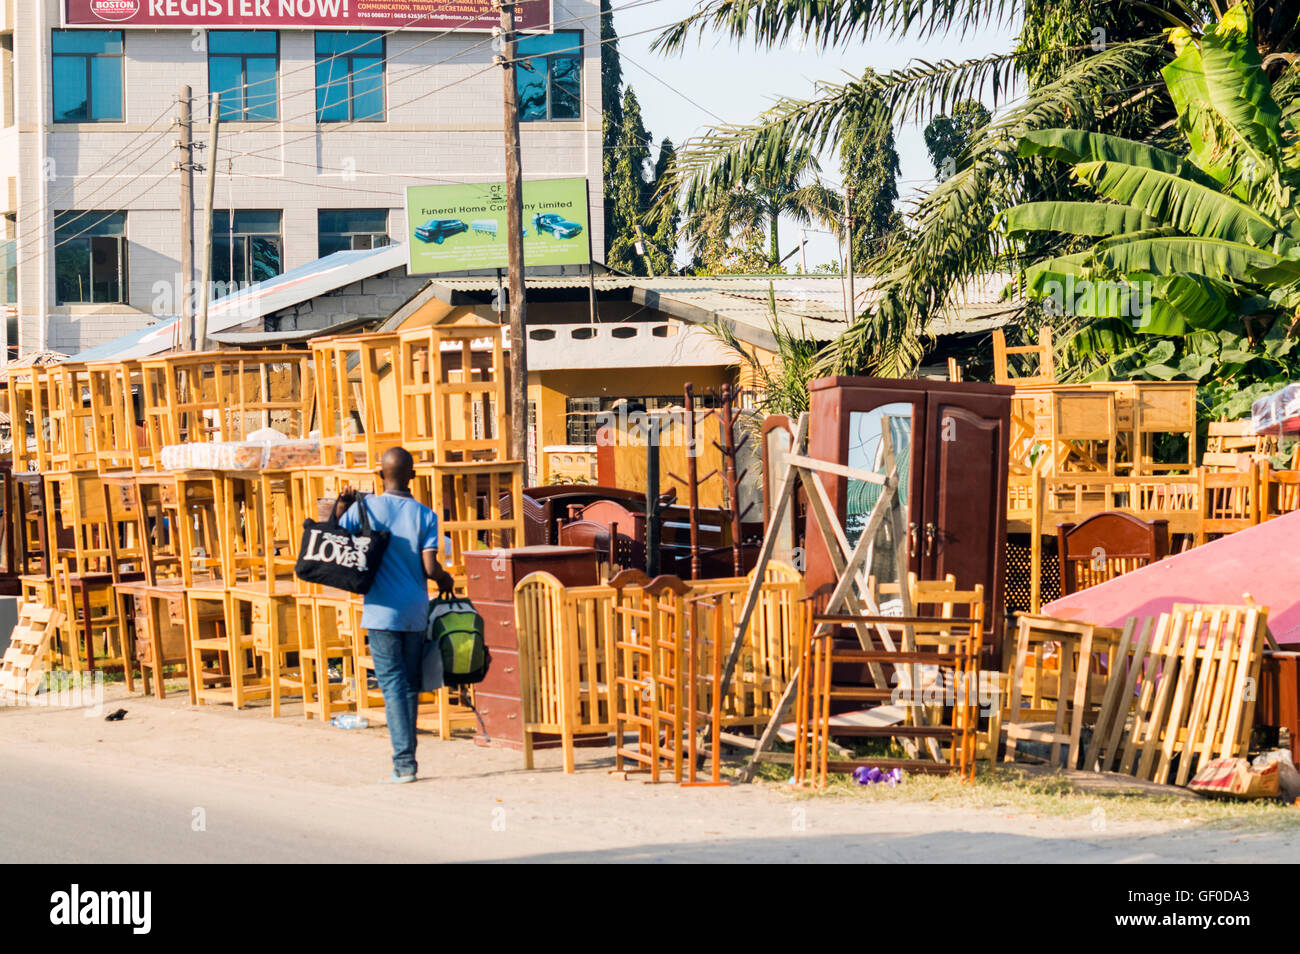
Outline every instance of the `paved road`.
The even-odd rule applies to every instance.
[[[799,799],[773,788],[685,789],[610,778],[600,754],[584,751],[584,770],[570,777],[558,772],[558,753],[542,752],[537,771],[523,771],[518,753],[478,748],[467,742],[421,741],[421,782],[405,786],[374,785],[387,760],[384,731],[342,732],[289,716],[273,721],[263,713],[190,708],[181,700],[130,700],[127,720],[114,724],[59,710],[0,710],[0,862],[141,862],[574,861],[1093,861],[1097,862],[1294,860],[1300,856],[1300,834],[1209,830],[1143,822],[1116,823],[1096,832],[1088,819],[1016,817],[1002,812],[900,802],[866,803],[850,798]]]

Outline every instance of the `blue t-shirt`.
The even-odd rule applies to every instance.
[[[354,533],[361,529],[358,507],[365,504],[372,529],[390,531],[391,537],[370,590],[365,594],[361,625],[367,629],[407,631],[424,631],[427,621],[429,595],[421,551],[439,549],[438,521],[434,511],[408,496],[385,493],[381,495],[368,494],[353,504],[340,520],[340,527]]]

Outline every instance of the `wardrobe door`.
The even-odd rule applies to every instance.
[[[901,547],[913,571],[920,517],[913,505],[921,491],[925,436],[925,392],[918,382],[897,382],[866,378],[834,378],[815,382],[811,391],[809,457],[844,464],[855,469],[885,474],[887,458],[892,452],[900,479],[902,501],[906,513],[904,539],[895,541],[893,525],[886,525],[877,531],[868,572],[884,583],[896,581],[895,560]],[[880,485],[869,482],[821,475],[834,511],[851,546],[857,543],[879,494]],[[809,506],[806,537],[807,557],[806,575],[809,592],[836,580],[812,510]]]
[[[935,389],[928,396],[926,410],[925,490],[922,502],[919,552],[920,578],[939,579],[953,573],[959,588],[968,589],[980,583],[985,590],[985,642],[997,648],[993,633],[1001,633],[1003,605],[1002,582],[1005,559],[1005,520],[1010,388],[968,386],[960,391]]]

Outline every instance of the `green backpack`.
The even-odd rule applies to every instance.
[[[443,680],[448,687],[455,687],[476,684],[484,679],[491,663],[491,656],[485,642],[483,619],[469,600],[454,597],[445,599],[439,598],[430,601],[426,638],[440,649],[443,667]]]

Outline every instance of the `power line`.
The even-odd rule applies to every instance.
[[[43,200],[50,205],[55,204],[56,199],[61,199],[65,195],[75,190],[77,181],[92,178],[107,168],[125,152],[133,147],[135,143],[152,131],[154,126],[180,101],[176,100],[153,119],[135,137],[92,171],[78,176],[70,176],[74,181],[63,190],[60,195],[47,197]],[[30,206],[41,204],[42,199],[33,199],[28,203],[19,205],[13,214],[22,215],[34,210]],[[172,128],[170,124],[163,134],[165,135]]]
[[[93,224],[71,236],[57,242],[47,250],[43,248],[32,255],[17,261],[13,267],[17,267],[37,259],[59,247],[85,235],[96,225],[105,218],[123,210],[123,206],[113,209],[88,210],[76,218],[88,215],[97,215],[98,219]],[[146,167],[126,181],[119,189],[119,193],[138,180],[153,171],[167,156],[165,155],[150,165]],[[131,200],[133,202],[142,198],[150,191],[158,186],[160,182],[150,184],[145,190]]]
[[[175,104],[175,99],[173,104],[152,120],[147,128],[91,173],[75,178],[79,180],[89,178],[106,168],[150,131],[153,127]],[[433,34],[427,39],[403,51],[400,55],[407,54],[427,44],[446,37],[456,32],[460,27],[473,22],[480,18],[476,16],[461,21],[457,26]],[[421,68],[412,75],[416,75],[455,59],[492,41],[493,37],[488,37],[462,49],[456,53],[437,62]],[[250,84],[246,84],[231,89],[246,89],[263,82],[277,82],[287,76],[315,68],[318,63],[314,62],[283,73],[277,72],[276,76]],[[436,88],[402,103],[396,104],[395,108],[407,105],[411,102],[415,102],[452,85],[471,79],[493,67],[490,65],[479,71],[452,83]],[[49,236],[49,232],[44,223],[38,229],[37,235],[22,239],[29,246],[35,242],[44,242]],[[169,133],[172,127],[164,130],[133,157],[131,161],[137,161],[146,151]],[[77,182],[73,181],[59,197],[50,197],[44,200],[47,208],[56,204],[58,200],[75,190]],[[439,9],[456,0],[445,0],[442,4],[430,11],[408,21],[407,27],[430,16]],[[551,24],[552,28],[560,24],[591,19],[593,14],[570,17],[559,21],[555,21]],[[336,124],[331,124],[326,131],[337,131],[354,125],[360,120],[351,120]],[[315,114],[317,110],[313,109],[298,116],[287,119],[277,121],[279,125]],[[638,2],[626,5],[618,9],[625,9],[657,2],[662,0],[638,0]],[[110,183],[106,181],[86,196],[77,201],[85,201],[106,187]],[[331,54],[327,61],[331,61],[340,56],[361,48],[366,44],[363,43],[343,53]],[[276,147],[269,147],[270,149],[281,148],[303,138],[310,138],[314,133],[296,140],[291,140],[287,143],[281,143]],[[233,132],[233,135],[242,135],[252,133],[256,130],[239,130]],[[384,38],[390,36],[404,28],[395,28],[383,34]],[[517,3],[539,2],[539,0],[516,0]],[[83,213],[72,219],[73,223],[87,213]],[[394,58],[386,55],[383,59],[385,63]],[[242,155],[256,155],[260,153],[256,151],[252,153],[243,153]],[[351,101],[357,97],[355,95],[348,98],[346,102]],[[110,212],[121,211],[120,209],[102,210]],[[209,103],[210,99],[212,91],[209,91]],[[216,161],[216,157],[211,157],[212,161]],[[222,91],[223,95],[230,91]],[[55,248],[61,243],[56,243]],[[132,179],[127,182],[136,181]],[[35,200],[38,204],[40,200]]]
[[[366,120],[355,119],[324,125],[309,133],[263,148],[241,153],[245,157],[263,156],[297,143],[335,132],[344,131]],[[419,101],[460,83],[466,82],[494,68],[499,64],[492,63],[468,75],[434,88],[402,102],[391,105],[390,109],[400,108]],[[420,68],[410,75],[419,75],[468,53],[490,41],[486,39],[461,50],[444,59]],[[616,42],[616,38],[612,40],[602,40],[595,44],[584,43],[572,48],[548,51],[546,55],[588,48],[593,45],[599,47],[611,42]],[[586,14],[553,22],[552,26],[589,20],[593,14]],[[622,9],[662,2],[662,0],[639,0],[639,2],[625,5]],[[664,29],[672,23],[668,23],[627,35],[632,36]],[[314,109],[281,122],[290,122],[317,113]],[[525,61],[542,54],[515,58],[515,62]],[[240,130],[236,135],[249,134],[251,130]],[[346,100],[356,99],[355,95]]]
[[[474,78],[494,68],[499,64],[493,63],[466,76],[434,88],[401,103],[396,104],[394,108],[398,108],[423,99],[438,92]],[[341,131],[343,129],[355,125],[363,120],[350,120],[335,124],[331,124],[327,127],[306,135],[297,139],[284,142],[268,148],[270,149],[282,149],[286,146],[299,141],[329,132]],[[45,254],[58,248],[64,244],[82,236],[89,232],[93,225],[73,235],[60,242],[56,242],[49,250],[43,249],[32,256],[27,257],[16,263],[15,267],[21,264],[25,264],[38,258]],[[437,66],[442,65],[477,48],[490,41],[485,39],[485,40],[465,48],[439,62],[420,68],[416,74],[424,72]],[[598,48],[603,46],[610,42],[616,42],[618,38],[613,38],[610,40],[601,40],[595,43],[582,43],[574,47],[548,51],[546,55],[552,55],[556,53],[584,50],[594,46]],[[585,21],[592,19],[593,15],[589,13],[584,15],[576,16],[553,22],[552,27],[564,23]],[[673,21],[657,26],[625,35],[626,37],[630,37],[660,30],[672,25]],[[157,165],[157,160],[155,163],[136,175],[129,179],[118,193],[114,193],[115,196],[132,183],[136,181],[152,169]],[[617,9],[628,9],[632,7],[647,5],[658,2],[662,2],[662,0],[639,0],[639,2],[625,5]],[[123,206],[115,209],[110,209],[92,210],[95,212],[102,212],[101,222],[103,217],[123,210]],[[268,150],[260,150],[249,153],[240,153],[237,155],[249,157],[263,154]],[[512,62],[519,62],[532,59],[532,55],[523,57],[517,57]],[[277,179],[283,179],[283,177],[254,176],[250,175],[248,177],[254,178]],[[386,194],[381,193],[376,190],[360,190],[352,189],[348,191],[364,191],[373,194]],[[301,116],[313,115],[316,111],[314,109],[295,118],[301,118]],[[449,35],[453,31],[449,30],[438,35],[441,36]],[[211,156],[210,161],[214,162],[218,161],[218,156]],[[298,184],[311,185],[313,184],[299,182],[296,180],[289,180]],[[41,241],[49,237],[47,233],[39,237]],[[146,193],[142,193],[131,201],[136,201]],[[279,121],[281,125],[285,122],[291,122],[293,119]],[[166,134],[171,130],[165,130],[158,138]],[[519,2],[529,2],[529,0],[519,0]],[[252,130],[248,130],[239,132],[252,132]],[[91,213],[89,211],[81,215],[90,214]],[[468,20],[464,22],[472,22]],[[153,141],[149,145],[153,145]],[[80,214],[77,218],[81,218]]]

